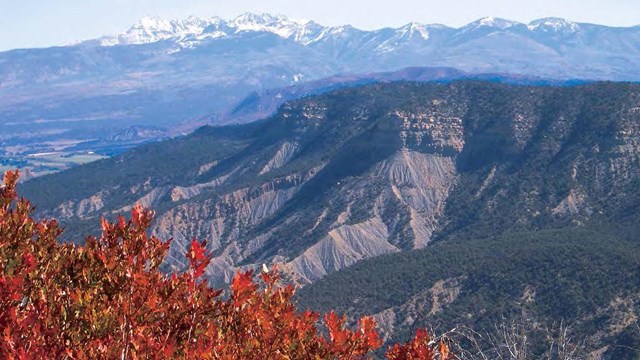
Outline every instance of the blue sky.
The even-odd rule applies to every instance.
[[[457,0],[396,0],[390,1],[368,0],[326,0],[316,1],[294,0],[0,0],[0,50],[57,45],[124,31],[141,17],[148,15],[156,15],[171,18],[182,18],[190,15],[232,17],[244,12],[261,12],[280,13],[293,18],[314,20],[325,25],[351,24],[362,29],[371,29],[389,26],[399,26],[412,21],[427,23],[441,23],[452,26],[460,26],[484,16],[496,16],[524,22],[543,17],[555,16],[581,22],[587,22],[618,26],[640,25],[640,5],[637,0]]]

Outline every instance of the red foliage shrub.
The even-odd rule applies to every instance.
[[[316,326],[320,315],[309,311],[299,312],[292,302],[294,286],[280,286],[276,270],[261,274],[262,285],[257,284],[251,272],[238,273],[232,281],[230,297],[222,298],[221,291],[211,289],[201,278],[210,260],[203,244],[194,239],[187,254],[189,271],[168,277],[159,270],[171,243],[147,235],[154,213],[136,206],[132,211],[130,221],[120,216],[115,224],[102,220],[102,235],[98,238],[88,237],[83,247],[57,243],[62,231],[55,220],[36,221],[31,217],[32,207],[28,201],[17,198],[16,187],[18,172],[7,172],[0,197],[0,359],[156,359],[177,358],[200,359],[354,359],[364,357],[382,345],[372,318],[362,317],[356,330],[346,329],[344,318],[332,312],[323,317],[329,337],[323,336]],[[388,359],[447,359],[448,351],[445,345],[430,344],[426,331],[420,331],[412,342],[391,347],[387,355]]]

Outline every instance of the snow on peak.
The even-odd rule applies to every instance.
[[[172,39],[193,45],[194,42],[226,36],[245,31],[256,31],[269,32],[284,38],[290,38],[303,43],[307,42],[324,28],[314,22],[293,20],[281,15],[245,13],[227,22],[217,17],[201,18],[193,16],[183,20],[170,20],[159,17],[144,17],[133,26],[125,33],[115,36],[109,36],[99,39],[101,45],[106,46],[150,43],[165,40]]]
[[[237,32],[246,31],[258,31],[269,32],[285,38],[297,37],[309,22],[293,20],[283,15],[259,14],[245,13],[232,20],[227,23],[227,26],[234,28]]]
[[[239,28],[246,27],[251,27],[249,28],[264,26],[281,26],[285,25],[289,23],[298,23],[290,19],[283,15],[277,14],[275,15],[263,13],[263,14],[248,13],[244,13],[229,22],[229,25],[234,25]]]
[[[153,16],[145,16],[136,23],[131,29],[136,29],[159,30],[170,30],[171,26],[171,22],[161,17]]]
[[[487,27],[501,29],[506,29],[519,24],[520,23],[500,18],[492,17],[484,17],[469,24],[463,27],[463,29],[469,29],[474,28]]]
[[[429,40],[430,36],[430,31],[428,31],[434,27],[431,26],[413,22],[396,29],[384,29],[380,32],[388,32],[388,38],[376,46],[376,50],[381,53],[393,52],[409,43],[422,42]]]
[[[201,18],[193,16],[183,20],[170,20],[155,16],[148,16],[142,18],[125,33],[115,36],[108,36],[100,39],[101,45],[106,46],[120,45],[141,44],[151,43],[169,39],[179,39],[188,36],[201,34],[206,27],[220,22],[220,18]]]
[[[577,31],[579,27],[577,23],[572,22],[562,18],[550,17],[532,21],[528,26],[530,30],[553,31],[557,32],[561,31],[566,32],[573,32]]]
[[[164,40],[173,40],[181,47],[193,47],[209,39],[221,38],[245,32],[266,32],[274,34],[280,37],[293,40],[304,45],[319,42],[326,38],[348,38],[354,34],[361,31],[349,25],[330,27],[324,27],[314,22],[291,19],[283,15],[245,13],[231,20],[223,20],[217,17],[202,18],[193,16],[182,20],[171,20],[158,17],[144,17],[124,33],[116,36],[107,36],[99,39],[100,45],[107,46],[151,43]],[[392,37],[385,42],[384,46],[394,46],[408,40],[429,40],[433,32],[447,27],[443,25],[426,25],[413,22],[396,29],[387,29],[395,31]],[[559,18],[547,18],[534,21],[527,25],[528,29],[532,31],[575,32],[579,28],[578,24]],[[494,17],[485,17],[458,29],[462,33],[479,29],[505,30],[515,26],[526,26],[521,23]]]
[[[429,25],[420,24],[420,23],[411,22],[411,23],[405,25],[398,30],[401,37],[408,37],[413,38],[417,36],[425,40],[428,40],[430,36],[429,31]]]

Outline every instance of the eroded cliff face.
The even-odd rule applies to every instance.
[[[239,264],[249,255],[260,250],[266,241],[255,240],[244,247],[243,241],[255,226],[269,218],[275,213],[297,192],[304,182],[310,179],[318,170],[313,169],[306,174],[290,175],[256,186],[243,188],[198,201],[188,201],[177,204],[158,216],[151,230],[154,235],[165,239],[169,238],[173,239],[168,262],[179,270],[185,265],[184,256],[192,238],[204,239],[208,240],[208,249],[216,256],[206,271],[212,282],[218,284],[230,280],[229,275],[235,273]]]
[[[287,264],[289,269],[303,281],[308,282],[314,281],[332,272],[354,264],[359,260],[397,251],[421,248],[428,244],[443,212],[447,196],[455,180],[455,167],[451,158],[424,154],[404,149],[391,157],[377,164],[367,174],[345,186],[338,196],[347,200],[337,218],[328,225],[326,236]],[[364,206],[369,207],[365,220],[354,215],[353,210]],[[313,226],[317,227],[327,220],[326,213],[330,208],[321,214]],[[378,189],[375,197],[364,188],[377,185]]]
[[[284,142],[273,157],[269,161],[262,169],[258,175],[262,175],[279,168],[283,166],[289,162],[296,154],[298,146],[297,144],[288,142]]]
[[[93,186],[87,186],[82,196],[74,196],[72,187],[61,189],[62,194],[39,194],[50,198],[42,213],[58,217],[65,223],[97,221],[98,217],[128,211],[136,203],[158,210],[152,233],[173,241],[166,268],[185,269],[184,254],[192,238],[206,240],[214,258],[207,271],[211,284],[227,283],[236,270],[278,262],[298,283],[307,284],[365,259],[385,254],[422,248],[443,235],[458,235],[471,228],[504,230],[541,227],[568,222],[584,224],[594,217],[618,217],[640,201],[633,189],[640,179],[640,87],[629,84],[601,84],[567,88],[511,86],[478,82],[460,82],[448,84],[376,84],[286,103],[274,117],[255,124],[226,128],[210,128],[179,141],[168,142],[162,155],[153,160],[153,152],[145,150],[110,160],[93,170],[105,175]],[[82,168],[36,181],[67,182]],[[166,158],[177,159],[176,168],[157,169],[153,161],[166,162]],[[114,176],[125,168],[134,180]],[[146,170],[138,158],[151,159]]]
[[[447,197],[456,181],[455,155],[464,145],[461,109],[452,110],[445,99],[439,97],[412,111],[399,107],[381,112],[354,102],[346,114],[330,115],[331,108],[326,102],[313,99],[296,104],[286,105],[278,116],[294,133],[268,146],[258,155],[206,182],[184,187],[175,187],[170,192],[174,205],[159,216],[153,229],[154,234],[174,241],[169,263],[178,268],[184,265],[184,252],[191,238],[207,239],[214,258],[207,271],[211,282],[217,284],[228,281],[237,269],[256,267],[262,263],[278,262],[298,283],[309,283],[364,259],[394,252],[425,247],[433,237],[444,211]],[[348,159],[351,154],[371,145],[359,142],[364,133],[387,141],[383,156],[377,156],[363,167],[358,158]],[[239,173],[252,173],[260,185],[238,188],[226,185]],[[304,157],[318,150],[313,147],[327,148],[327,142],[334,146],[332,156],[309,161]],[[301,246],[287,247],[288,239],[307,239]],[[326,138],[326,131],[340,131],[348,132]],[[358,122],[362,124],[355,130],[349,122]],[[359,171],[352,172],[350,167],[360,167]],[[216,194],[200,199],[207,192]],[[370,127],[381,122],[381,127]]]
[[[206,239],[215,258],[207,270],[211,283],[218,284],[226,282],[239,269],[261,265],[245,261],[248,257],[256,256],[265,262],[281,262],[290,275],[300,283],[312,282],[330,273],[351,265],[363,259],[397,251],[421,248],[427,245],[437,227],[449,192],[455,181],[456,176],[454,158],[422,153],[402,147],[396,154],[375,164],[361,176],[343,179],[332,199],[323,210],[311,227],[287,230],[288,225],[296,222],[299,217],[313,214],[295,211],[273,226],[263,226],[287,204],[313,176],[324,169],[321,165],[306,173],[285,176],[257,186],[242,188],[204,199],[189,201],[190,197],[176,197],[177,189],[184,195],[190,189],[203,189],[222,182],[230,176],[223,175],[205,184],[198,184],[188,188],[178,187],[171,190],[171,200],[178,203],[158,216],[151,233],[157,236],[174,239],[168,262],[179,269],[185,265],[183,255],[192,238]],[[268,252],[268,248],[281,241],[284,232],[291,236],[316,238],[299,254],[283,252],[270,258],[262,258],[259,254]],[[284,144],[266,164],[282,164],[282,149],[290,147]],[[326,216],[328,212],[339,213],[337,217]],[[312,234],[317,228],[323,228],[323,232]],[[354,215],[354,209],[358,209],[360,214]]]

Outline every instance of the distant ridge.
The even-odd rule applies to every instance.
[[[230,36],[247,31],[260,31],[272,33],[284,38],[291,39],[305,45],[320,42],[327,38],[340,33],[354,31],[365,33],[375,33],[384,31],[393,30],[399,38],[406,37],[417,37],[425,40],[429,40],[431,33],[446,30],[463,32],[483,28],[505,30],[510,28],[527,29],[532,32],[545,33],[576,33],[585,28],[599,27],[606,28],[613,28],[602,25],[574,22],[563,18],[549,17],[534,20],[527,24],[505,19],[493,17],[485,17],[458,28],[440,24],[424,24],[416,22],[412,22],[397,28],[388,28],[366,31],[347,25],[330,27],[321,25],[313,21],[292,19],[282,15],[246,13],[233,19],[227,20],[215,16],[211,17],[203,17],[191,16],[185,19],[170,19],[154,16],[148,16],[141,19],[125,32],[117,35],[100,37],[97,41],[100,45],[105,46],[143,44],[166,40],[173,40],[187,44],[213,38],[220,38]]]
[[[501,73],[470,73],[447,67],[409,67],[400,70],[389,72],[358,74],[344,74],[294,85],[286,87],[253,92],[221,114],[213,114],[197,120],[196,124],[232,124],[245,123],[262,119],[274,114],[279,106],[288,101],[313,95],[317,95],[341,88],[357,86],[378,82],[412,81],[419,82],[448,82],[460,80],[479,80],[517,85],[568,86],[588,83],[590,81],[573,79],[569,80],[562,80],[546,79],[533,76]],[[194,124],[186,122],[185,126],[192,129]]]

